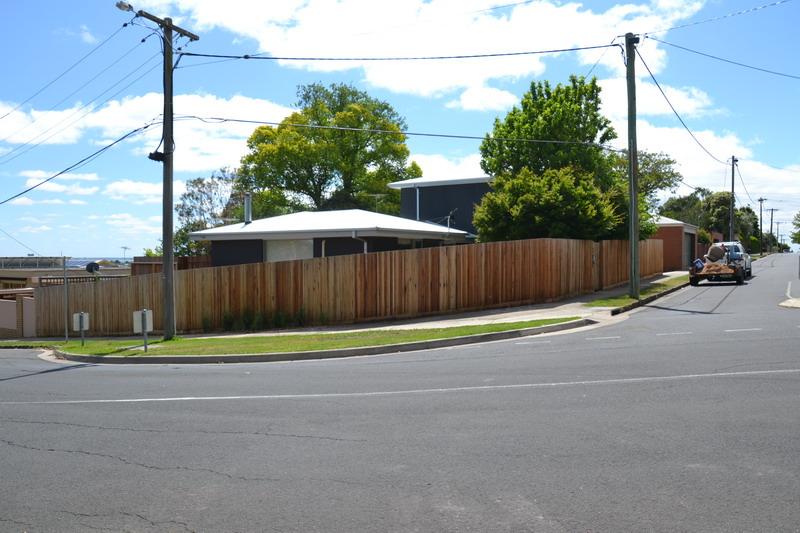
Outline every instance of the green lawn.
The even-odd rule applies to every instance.
[[[85,347],[81,347],[79,339],[66,342],[30,342],[8,341],[0,342],[0,347],[19,347],[52,348],[71,353],[89,355],[138,356],[155,355],[210,355],[276,353],[324,350],[395,344],[440,339],[542,326],[575,320],[579,317],[561,318],[445,328],[406,330],[373,330],[353,332],[255,336],[239,337],[224,336],[208,338],[179,338],[169,341],[155,340],[148,343],[149,352],[145,355],[140,344],[130,339],[120,340],[99,340],[87,339]]]
[[[653,283],[639,292],[641,298],[643,298],[659,293],[688,282],[688,274]],[[606,298],[594,300],[585,304],[586,306],[595,307],[621,307],[636,302],[636,300],[627,295],[621,295],[616,297]]]

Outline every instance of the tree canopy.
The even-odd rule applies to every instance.
[[[796,244],[800,244],[800,211],[794,215],[792,222],[795,231],[790,234],[791,242]]]
[[[255,191],[281,191],[290,201],[316,210],[351,208],[374,208],[376,195],[380,195],[380,211],[395,213],[399,211],[399,192],[387,190],[386,183],[421,176],[421,169],[414,163],[408,164],[409,151],[405,143],[406,121],[387,103],[345,84],[334,84],[327,87],[320,84],[311,84],[298,87],[298,109],[277,126],[259,126],[247,141],[248,152],[243,158],[239,173],[242,187]]]
[[[503,120],[495,119],[492,134],[487,134],[480,148],[482,158],[481,167],[488,175],[516,174],[526,167],[536,175],[548,170],[571,166],[579,170],[594,174],[596,182],[609,187],[609,166],[603,150],[598,144],[604,144],[618,137],[609,120],[600,113],[600,88],[595,77],[587,82],[585,78],[572,75],[567,85],[558,84],[553,88],[548,81],[531,83],[529,91],[524,94],[519,107],[515,106]],[[552,142],[535,142],[538,140],[556,141]]]
[[[599,189],[589,173],[569,167],[557,169],[548,169],[538,176],[525,167],[516,174],[503,174],[494,179],[491,192],[486,194],[475,212],[474,223],[482,240],[486,241],[543,237],[590,239],[600,239],[619,224],[619,218],[608,196]]]
[[[495,178],[495,192],[504,190],[504,183],[527,171],[514,190],[517,197],[524,198],[543,187],[537,180],[552,184],[552,175],[547,172],[569,168],[572,176],[580,177],[572,183],[562,180],[562,189],[580,185],[585,202],[574,206],[553,207],[555,220],[568,212],[572,220],[590,220],[602,212],[604,223],[587,232],[570,225],[572,233],[559,236],[581,238],[589,232],[597,238],[628,238],[628,198],[627,153],[608,150],[604,145],[618,137],[609,120],[600,113],[600,88],[595,78],[588,81],[582,77],[571,76],[568,84],[553,87],[547,82],[533,82],[518,107],[514,107],[504,118],[495,120],[492,133],[487,135],[481,145],[482,169]],[[681,180],[675,161],[663,153],[639,152],[639,238],[646,238],[657,231],[651,215],[657,203],[657,192],[664,189],[673,190]],[[518,238],[512,235],[551,236],[549,232],[537,222],[508,215],[524,228],[514,229],[499,217],[499,204],[495,203],[483,211],[479,237],[483,240]],[[592,194],[587,195],[586,179],[593,184]],[[591,197],[600,202],[590,206]],[[489,217],[488,210],[498,215]],[[540,207],[548,204],[541,201]],[[586,209],[585,213],[575,210]]]

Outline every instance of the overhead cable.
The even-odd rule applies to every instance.
[[[671,109],[682,125],[702,150],[713,159],[719,163],[727,165],[728,163],[718,158],[711,153],[699,140],[691,130],[677,111],[656,79],[641,54],[638,48],[636,48],[636,53],[642,62],[656,86]]]
[[[99,78],[103,74],[119,63],[134,51],[139,46],[146,41],[149,36],[143,39],[133,47],[109,64],[94,76],[67,95],[51,106],[47,111],[52,111],[90,84]],[[6,142],[9,138],[18,134],[27,129],[34,124],[38,122],[39,118],[37,117],[31,117],[34,119],[26,125],[0,139],[0,142]]]
[[[112,147],[126,139],[144,131],[148,128],[161,122],[155,121],[144,125],[129,132],[77,162],[64,169],[59,172],[12,196],[0,201],[0,205],[5,204],[15,199],[24,195],[29,192],[66,173],[84,166],[101,155]]]
[[[766,73],[793,79],[800,80],[800,75],[789,74],[764,68],[746,64],[695,50],[682,46],[652,37],[645,37],[647,38],[660,43],[699,55],[727,63],[754,70]]]
[[[42,256],[38,252],[30,247],[0,227],[0,231],[14,241],[33,253],[38,256]]]
[[[545,50],[495,53],[448,55],[425,56],[383,57],[294,57],[268,56],[261,54],[252,54],[236,55],[201,53],[185,52],[178,52],[180,56],[222,59],[231,59],[283,61],[324,61],[328,62],[341,61],[350,61],[354,62],[367,61],[416,61],[439,60],[451,60],[485,58],[549,54],[607,48],[616,46],[621,47],[618,43],[599,45]]]
[[[338,126],[330,126],[311,124],[289,123],[219,117],[201,117],[193,115],[176,116],[175,120],[197,120],[208,123],[222,123],[227,122],[314,129],[369,133],[410,136],[474,140],[483,140],[488,139],[493,141],[544,144],[578,145],[594,147],[611,152],[624,153],[625,149],[617,149],[598,143],[587,141],[572,141],[548,139],[509,138],[463,135],[405,131],[370,128],[361,128]]]
[[[649,32],[645,32],[641,35],[647,35],[655,33],[660,33],[669,31],[718,21],[756,12],[768,8],[775,7],[789,2],[793,0],[780,0],[734,12],[723,15],[702,20],[688,23],[667,28],[655,30]]]
[[[62,120],[36,135],[24,143],[18,145],[10,151],[0,156],[0,165],[5,164],[21,156],[39,146],[43,144],[48,140],[81,120],[98,108],[111,100],[139,81],[153,70],[160,65],[156,64],[149,69],[95,106],[91,106],[94,102],[141,69],[154,59],[159,54],[156,53],[125,76],[106,89],[91,100],[77,109],[71,114]],[[87,111],[74,120],[68,123],[63,127],[55,131],[46,137],[41,138],[46,134],[67,121],[88,107]],[[8,157],[16,152],[20,152],[10,157]],[[35,143],[37,139],[42,139]]]
[[[30,96],[5,113],[4,115],[0,116],[0,121],[9,115],[40,94],[64,76],[89,57],[102,47],[126,27],[130,24],[125,22],[123,25],[69,67],[60,74],[40,88]]]
[[[748,198],[750,199],[751,203],[755,204],[756,203],[750,195],[748,190],[747,189],[740,170],[738,164],[735,164],[735,167],[740,179],[740,181],[746,193]]]

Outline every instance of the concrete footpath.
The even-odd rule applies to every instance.
[[[628,290],[627,285],[556,302],[430,317],[352,325],[306,328],[276,332],[229,334],[224,337],[266,337],[284,335],[339,333],[357,331],[431,329],[573,317],[575,320],[552,325],[443,339],[377,346],[300,352],[215,355],[151,355],[140,357],[90,356],[59,352],[54,355],[60,359],[84,363],[125,364],[209,364],[255,362],[271,362],[361,356],[403,352],[469,344],[566,331],[577,328],[598,327],[611,322],[624,319],[620,314],[688,285],[689,281],[671,290],[620,308],[586,306],[586,302],[626,295]],[[655,282],[684,275],[684,270],[666,273],[642,282],[642,291]],[[183,338],[209,338],[209,335],[188,335]],[[157,352],[156,344],[153,351]]]

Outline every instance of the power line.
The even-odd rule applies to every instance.
[[[1,120],[20,108],[25,104],[40,94],[60,79],[93,54],[129,25],[129,23],[124,23],[123,25],[69,67],[26,99],[0,117]]]
[[[40,254],[35,250],[30,247],[9,233],[4,230],[5,229],[0,228],[0,232],[1,232],[25,248],[29,250],[35,254],[35,255],[39,256],[42,254]]]
[[[748,190],[747,189],[740,170],[738,164],[735,165],[738,174],[740,178],[740,181],[747,195],[747,196],[754,205],[755,202],[750,195]]]
[[[646,32],[642,34],[646,36],[653,33],[660,33],[669,31],[703,24],[722,20],[756,12],[768,8],[775,7],[789,2],[793,0],[779,0],[773,2],[734,12],[719,16],[667,28]]]
[[[51,106],[47,111],[53,111],[60,105],[69,99],[81,90],[99,78],[103,74],[119,63],[134,51],[139,46],[147,40],[150,36],[143,38],[143,39],[133,47],[109,64],[94,76],[85,82],[76,89]],[[4,137],[0,142],[5,142],[10,138],[24,131],[40,120],[34,117],[34,119],[26,125]]]
[[[380,57],[289,57],[267,56],[260,54],[253,54],[235,55],[181,52],[177,55],[191,57],[198,57],[222,59],[246,59],[277,61],[351,61],[355,62],[362,61],[413,61],[469,59],[548,54],[608,48],[615,46],[620,47],[619,43],[547,50],[476,54],[444,55],[430,56]]]
[[[647,65],[638,48],[636,48],[636,52],[648,72],[649,75],[675,115],[686,130],[702,150],[712,158],[719,163],[727,165],[727,162],[721,160],[712,154],[699,140],[687,125],[679,114],[654,76],[648,65]]]
[[[414,132],[369,128],[361,128],[338,126],[330,126],[311,124],[289,123],[219,117],[201,117],[193,115],[181,115],[175,120],[197,120],[207,123],[220,123],[229,122],[276,126],[354,132],[410,136],[473,140],[483,140],[487,139],[492,141],[546,144],[578,145],[594,147],[613,152],[622,153],[626,150],[617,149],[598,143],[587,141],[572,141],[548,139],[510,138],[478,136],[421,132]]]
[[[793,79],[800,80],[800,76],[767,69],[727,59],[717,56],[695,50],[679,45],[661,40],[654,37],[645,37],[654,41],[689,52],[716,60],[754,70],[766,73]]]
[[[148,128],[161,122],[155,121],[144,125],[129,132],[77,162],[44,180],[4,200],[0,201],[0,205],[5,204],[25,194],[66,173],[84,166],[101,155],[115,145],[132,136],[142,132]]]
[[[160,65],[155,65],[97,105],[96,107],[91,107],[94,102],[131,76],[160,54],[156,53],[125,76],[116,82],[85,104],[80,107],[67,117],[28,140],[0,157],[0,165],[8,163],[41,145],[53,137],[81,120],[91,113],[98,107],[100,107],[130,87]],[[87,108],[89,109],[76,119],[34,144],[32,143]],[[10,158],[8,156],[20,150],[23,150]]]

